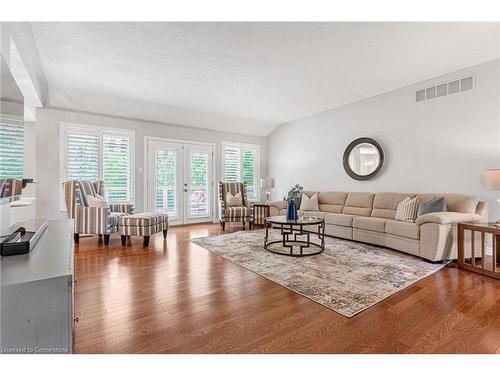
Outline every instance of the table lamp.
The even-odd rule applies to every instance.
[[[495,190],[500,191],[500,169],[492,169],[488,170],[484,170],[482,174],[482,178],[483,186],[484,186],[486,190]],[[500,219],[496,221],[496,224],[500,224]],[[497,202],[500,202],[500,199],[497,199]]]
[[[260,185],[261,189],[266,189],[266,203],[269,203],[270,201],[270,189],[275,187],[275,182],[274,178],[269,177],[265,177],[260,179]]]

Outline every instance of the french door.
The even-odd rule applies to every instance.
[[[147,202],[149,211],[168,213],[170,223],[174,225],[211,221],[213,214],[213,145],[164,141],[147,139],[147,163],[146,167],[147,185]]]

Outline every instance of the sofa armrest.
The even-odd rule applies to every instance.
[[[287,208],[287,202],[285,201],[274,201],[268,203],[269,209],[269,215],[272,216],[277,216],[282,215],[282,211]]]
[[[278,210],[285,209],[287,207],[287,203],[288,202],[280,200],[282,201],[273,201],[268,203],[269,206],[277,208]]]
[[[219,200],[219,218],[222,222],[225,218],[225,211],[226,205],[224,200],[220,199]]]
[[[421,225],[427,223],[448,224],[452,224],[460,222],[477,222],[481,221],[481,216],[477,214],[469,213],[447,212],[434,212],[432,213],[424,214],[416,219],[415,224]]]
[[[116,212],[129,214],[133,214],[134,208],[133,204],[127,204],[116,203],[108,205],[110,206],[111,212]]]
[[[103,206],[99,207],[95,207],[77,206],[75,218],[75,233],[98,234],[109,234],[108,225],[108,217],[111,211],[109,207]]]

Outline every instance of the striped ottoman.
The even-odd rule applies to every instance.
[[[166,239],[168,227],[169,227],[168,219],[168,215],[160,213],[147,212],[143,213],[135,214],[119,217],[118,230],[121,236],[122,246],[125,246],[127,241],[127,237],[132,236],[144,236],[144,246],[148,246],[149,242],[150,236],[156,233],[163,231],[163,237]]]

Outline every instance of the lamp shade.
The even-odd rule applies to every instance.
[[[500,190],[500,169],[492,169],[488,170],[484,170],[482,174],[482,182],[485,189],[490,190]]]
[[[275,184],[275,182],[274,178],[269,177],[265,177],[260,179],[260,187],[263,189],[267,189],[274,188]]]

